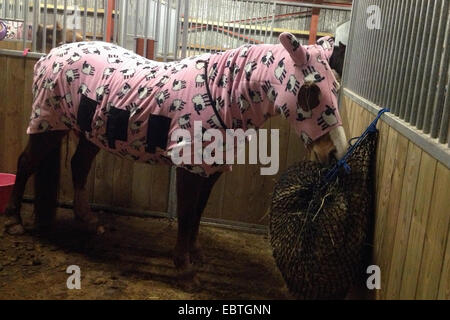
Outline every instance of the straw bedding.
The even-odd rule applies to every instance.
[[[373,171],[377,134],[371,132],[356,149],[347,161],[351,168],[351,173],[340,172],[336,181],[327,184],[322,188],[318,187],[322,178],[329,169],[312,162],[303,162],[289,168],[281,177],[275,187],[272,200],[270,223],[270,240],[276,262],[291,292],[299,299],[342,299],[355,281],[362,273],[370,253],[371,229],[374,187]]]

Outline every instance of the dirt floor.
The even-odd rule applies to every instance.
[[[70,210],[59,209],[57,226],[51,235],[28,234],[20,237],[13,237],[0,230],[0,299],[289,299],[290,297],[273,260],[267,236],[251,234],[201,225],[200,238],[204,250],[206,263],[198,268],[198,278],[200,285],[188,288],[176,278],[176,271],[172,262],[172,252],[176,237],[176,222],[163,219],[126,217],[103,213],[102,217],[109,227],[107,233],[100,237],[92,236],[82,231],[73,220],[73,216]],[[71,265],[78,265],[81,270],[81,290],[68,290],[66,286],[68,275],[65,269]],[[31,220],[31,206],[24,205],[23,214],[28,224]],[[4,217],[0,217],[0,226],[3,226]]]

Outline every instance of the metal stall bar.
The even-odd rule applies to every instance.
[[[205,10],[204,5],[208,6],[207,5],[207,1],[200,1],[199,3],[200,13],[200,17],[197,17],[197,21],[200,25],[200,28],[196,27],[196,32],[198,32],[199,36],[198,46],[200,55],[202,52],[202,50],[207,51],[206,48],[204,39],[206,36],[203,31],[204,25],[204,16],[206,15],[207,11],[207,6]]]
[[[439,142],[444,143],[448,141],[448,147],[450,147],[450,136],[449,138],[450,132],[450,94],[447,90],[447,93],[445,97],[442,115],[442,121],[439,133]],[[446,87],[450,89],[450,68],[448,69],[447,78],[447,82]]]
[[[231,48],[235,48],[237,46],[236,42],[239,42],[239,37],[235,38],[236,36],[236,20],[234,20],[233,23],[231,38]],[[240,4],[240,2],[236,0],[234,0],[234,11],[233,18],[235,17],[239,17],[239,9],[238,4]]]
[[[174,60],[178,60],[179,59],[178,55],[179,49],[179,40],[181,33],[181,21],[180,17],[181,9],[181,0],[177,0],[176,5],[176,36],[175,41],[174,56]]]
[[[115,0],[114,13],[114,23],[113,42],[116,44],[120,43],[119,42],[119,33],[120,23],[119,16],[119,12],[121,9],[121,0]]]
[[[121,11],[120,17],[120,24],[119,41],[119,45],[123,47],[125,46],[125,41],[127,36],[127,32],[128,28],[127,29],[128,13],[128,7],[129,1],[126,0],[122,2],[122,6],[120,7]],[[123,15],[122,13],[123,10]]]
[[[377,105],[382,105],[383,93],[383,88],[386,84],[387,80],[387,75],[385,71],[387,68],[390,58],[387,53],[387,49],[390,43],[391,39],[391,30],[393,30],[395,23],[394,19],[390,19],[388,18],[398,14],[399,4],[398,2],[383,0],[389,3],[389,7],[387,8],[387,12],[383,15],[386,19],[387,23],[382,26],[383,34],[383,41],[381,45],[382,48],[381,61],[380,67],[377,69],[376,86],[376,93],[374,101]]]
[[[444,110],[444,101],[446,96],[448,101],[450,86],[450,74],[446,74],[450,72],[450,22],[449,18],[450,14],[450,9],[447,2],[447,7],[446,11],[447,17],[442,17],[441,23],[446,23],[445,31],[443,37],[443,46],[444,50],[441,56],[437,77],[438,81],[436,93],[432,109],[431,131],[432,138],[440,138],[439,133],[439,128],[448,130],[448,116],[449,118],[448,109],[446,116]],[[445,77],[447,76],[449,82],[446,90],[445,83]],[[445,138],[439,141],[445,144]],[[427,119],[426,124],[431,120]],[[444,123],[447,121],[446,126]]]
[[[411,75],[413,73],[412,66],[414,54],[408,54],[406,58],[406,64],[404,70],[402,71],[404,75],[401,87],[400,85],[398,96],[399,94],[399,107],[397,115],[401,118],[404,119],[407,106],[406,104],[408,88],[410,83]],[[420,0],[414,0],[413,4],[415,11],[411,18],[410,27],[407,32],[407,39],[411,39],[408,42],[408,47],[406,48],[406,52],[413,53],[417,41],[418,35],[420,16],[421,11]]]
[[[14,20],[17,20],[18,16],[18,10],[19,4],[19,0],[15,0],[14,11]]]
[[[154,37],[155,44],[154,45],[154,57],[156,58],[158,54],[159,42],[159,34],[161,15],[161,0],[157,0],[156,16],[155,20]]]
[[[223,19],[221,19],[222,25],[222,39],[220,43],[221,43],[221,52],[226,47],[225,42],[225,15],[226,11],[225,8],[222,7],[221,10],[222,15],[223,13]],[[224,0],[222,0],[221,3],[221,5],[224,5]]]
[[[189,0],[185,0],[184,3],[184,16],[183,29],[182,46],[181,59],[182,59],[186,58],[187,52],[188,29],[189,25],[188,26],[189,14]]]
[[[34,0],[33,9],[33,21],[32,30],[33,34],[36,32],[38,24],[40,23],[38,22],[39,16],[39,0]],[[36,37],[34,36],[32,36],[32,52],[36,52]],[[28,28],[24,28],[26,29],[24,33],[26,37],[28,34]]]
[[[381,91],[383,95],[381,105],[385,107],[393,108],[389,99],[390,98],[389,94],[393,85],[393,82],[395,78],[394,67],[390,62],[392,62],[394,58],[399,44],[398,43],[402,29],[401,19],[404,15],[403,12],[406,6],[404,1],[398,1],[398,10],[394,17],[399,17],[395,21],[393,30],[393,34],[390,36],[388,50],[387,48],[386,54],[388,57],[388,64],[390,67],[383,70],[388,72],[383,83],[383,88]],[[391,16],[392,21],[393,20]]]
[[[170,7],[171,3],[170,0],[166,0],[166,4],[165,21],[165,26],[163,44],[163,61],[166,62],[167,62],[168,50],[168,46],[170,38],[169,29],[171,27],[170,20]]]
[[[84,0],[83,5],[84,5],[83,20],[83,32],[82,30],[83,41],[87,40],[86,39],[87,20],[87,0]]]
[[[56,46],[57,28],[57,0],[54,0],[53,3],[53,27],[52,44],[52,48],[55,48]]]
[[[94,0],[94,13],[93,30],[93,40],[96,41],[97,39],[97,28],[98,10],[98,0]]]
[[[232,36],[238,38],[234,41],[238,43],[233,46],[234,47],[238,47],[242,44],[240,42],[241,40],[241,16],[241,8],[242,2],[240,1],[238,1],[236,5],[236,16],[232,17],[234,18],[237,17],[238,19],[233,22],[235,34]]]
[[[138,24],[139,18],[138,20],[139,14],[140,4],[140,0],[135,0],[135,6],[136,4],[135,13],[134,35],[135,41],[137,41],[138,35]],[[133,50],[136,51],[136,48]]]
[[[23,19],[24,23],[23,24],[23,29],[22,34],[23,40],[22,38],[23,50],[27,49],[26,48],[26,43],[28,36],[28,15],[29,7],[28,0],[23,0],[23,15],[24,13]]]
[[[407,122],[410,122],[412,110],[412,106],[415,87],[415,83],[418,82],[419,76],[417,67],[419,63],[420,59],[420,49],[422,45],[423,40],[425,36],[424,34],[426,14],[428,2],[428,0],[421,0],[421,5],[420,17],[418,21],[415,22],[418,24],[418,29],[417,36],[415,40],[415,45],[413,53],[414,58],[411,66],[415,69],[411,73],[411,77],[409,83],[408,92],[406,96],[405,111],[403,119]],[[402,97],[402,101],[404,101],[405,97]]]
[[[435,83],[433,78],[432,69],[432,64],[437,47],[436,43],[438,32],[440,12],[442,1],[446,2],[449,0],[435,0],[435,6],[433,11],[432,20],[430,28],[430,32],[428,36],[427,51],[425,62],[424,74],[423,74],[421,90],[415,122],[414,123],[419,130],[423,130],[425,109],[425,104],[427,100],[427,96],[432,95],[435,91],[431,84],[431,83]]]
[[[219,35],[219,31],[218,27],[220,18],[220,5],[216,5],[216,8],[215,13],[213,19],[213,24],[211,30],[215,35],[214,46],[214,50],[215,52],[219,50],[216,49],[219,48],[219,43],[218,39]],[[214,31],[215,29],[215,33]]]
[[[46,47],[47,28],[47,15],[48,1],[46,0],[44,0],[44,16],[43,20],[42,37],[42,47],[41,52],[46,52],[47,46]],[[33,29],[33,33],[37,32],[37,29]],[[36,9],[40,10],[40,6]]]
[[[272,6],[272,17],[271,22],[270,39],[270,43],[274,43],[273,39],[273,35],[275,19],[276,14],[277,6],[275,2],[276,1],[273,1]]]
[[[362,37],[362,43],[361,58],[364,64],[366,65],[370,55],[372,51],[372,44],[373,38],[375,31],[374,29],[369,29],[367,26],[361,30],[365,30]],[[366,68],[361,69],[361,81],[358,81],[359,85],[359,94],[362,96],[366,96],[366,89],[370,82],[371,77],[368,71],[369,66],[367,64]],[[326,15],[328,10],[324,10],[321,12],[325,12],[324,21],[326,21]],[[366,0],[364,7],[368,8],[368,4]]]
[[[376,103],[381,106],[386,106],[386,97],[385,93],[387,89],[388,82],[387,80],[389,76],[388,67],[390,59],[390,54],[392,50],[392,46],[396,44],[393,43],[394,40],[390,31],[394,29],[393,34],[395,35],[396,26],[398,26],[398,22],[394,19],[389,19],[389,17],[394,17],[399,15],[401,7],[401,3],[398,1],[389,1],[392,2],[392,6],[386,16],[389,22],[389,26],[386,29],[386,36],[385,40],[384,49],[382,68],[378,71],[380,74],[380,86],[378,92]]]
[[[432,61],[432,66],[429,81],[429,92],[426,98],[425,106],[422,106],[424,115],[422,120],[418,128],[423,129],[424,133],[429,134],[431,129],[432,121],[438,116],[434,102],[437,102],[435,98],[439,93],[444,94],[444,90],[438,91],[439,80],[441,80],[441,84],[445,80],[440,77],[443,74],[442,69],[448,68],[448,59],[447,64],[441,65],[441,58],[444,58],[446,50],[448,53],[448,46],[443,46],[444,54],[441,50],[441,44],[448,42],[448,39],[444,38],[446,30],[446,26],[448,23],[448,19],[449,1],[443,0],[441,3],[439,19],[435,43],[438,45],[434,45],[434,55]]]
[[[363,2],[358,2],[353,12],[355,19],[354,23],[352,26],[352,43],[348,44],[351,51],[351,55],[350,57],[351,63],[348,64],[348,69],[347,76],[349,87],[353,89],[357,93],[357,86],[359,79],[359,73],[354,70],[359,70],[360,64],[360,51],[353,51],[353,47],[358,48],[360,47],[361,40],[362,36],[361,37],[362,29],[362,23],[361,19],[358,19],[363,11]]]
[[[391,112],[398,116],[400,114],[401,104],[400,106],[401,94],[401,90],[404,83],[405,74],[406,70],[406,65],[407,61],[404,57],[404,53],[409,51],[406,51],[409,45],[408,40],[411,36],[411,27],[413,23],[413,19],[415,15],[416,8],[410,3],[403,15],[402,20],[404,21],[400,24],[406,25],[406,32],[404,29],[401,33],[401,37],[398,45],[398,49],[394,64],[395,70],[395,74],[396,78],[393,84],[393,88],[390,94],[390,99],[392,107]]]
[[[74,1],[74,7],[72,25],[72,38],[71,42],[75,42],[76,40],[76,13],[77,13],[79,9],[78,6],[75,6],[76,1],[75,3]]]
[[[361,72],[359,73],[360,79],[357,84],[358,86],[358,92],[362,97],[364,94],[364,89],[367,82],[369,82],[370,78],[367,72],[368,64],[368,55],[371,50],[370,46],[371,46],[370,38],[373,30],[369,29],[365,24],[365,21],[362,21],[363,25],[361,29],[360,45],[362,49],[360,55],[360,68]],[[364,0],[363,4],[364,11],[367,12],[368,4],[368,0]]]
[[[108,18],[109,9],[108,4],[108,0],[104,0],[103,3],[104,12],[103,21],[103,41],[106,42],[110,42],[107,40],[108,36],[108,30],[107,32],[108,26],[108,22],[107,24]]]
[[[343,75],[342,84],[344,87],[348,87],[352,88],[350,85],[350,80],[349,76],[351,67],[350,61],[353,57],[353,48],[355,41],[355,36],[357,32],[355,27],[357,20],[358,2],[353,2],[352,7],[350,23],[349,37],[347,45],[347,51],[346,56],[344,62]]]
[[[264,43],[268,43],[268,38],[269,24],[268,25],[269,21],[270,4],[268,1],[266,4],[266,21],[265,28],[264,39]]]
[[[144,13],[145,11],[144,20],[144,30],[143,34],[144,40],[144,50],[143,54],[146,59],[148,55],[148,47],[147,49],[148,37],[149,19],[149,14],[150,6],[148,0],[145,0],[144,3]]]
[[[375,58],[370,65],[370,73],[373,77],[371,85],[369,85],[369,90],[368,97],[372,100],[370,101],[375,101],[376,95],[379,89],[378,86],[378,76],[382,73],[380,72],[381,64],[381,57],[383,53],[384,49],[383,44],[385,40],[386,34],[387,36],[387,31],[385,27],[386,20],[384,18],[381,22],[381,29],[377,31],[376,42],[373,44],[375,48],[374,56]],[[386,12],[388,9],[388,3],[389,2],[382,0],[380,6],[381,4],[380,10],[381,8],[382,18],[384,17]]]
[[[394,45],[394,49],[392,57],[393,65],[389,68],[391,73],[389,80],[388,92],[386,92],[387,100],[386,106],[390,109],[392,113],[397,113],[397,106],[394,102],[394,94],[398,87],[399,78],[398,76],[400,71],[399,68],[403,63],[400,59],[404,49],[404,36],[406,32],[403,27],[406,23],[406,18],[410,15],[409,11],[411,7],[409,3],[402,1],[402,7],[400,12],[400,16],[398,20],[398,24],[397,31],[395,36]]]
[[[67,0],[64,0],[64,4],[63,21],[63,35],[62,42],[65,43],[66,43],[67,39]]]
[[[417,76],[415,83],[415,88],[413,92],[413,99],[412,101],[410,117],[407,121],[414,125],[417,123],[418,111],[419,106],[418,105],[422,89],[422,81],[420,81],[425,75],[425,62],[427,54],[427,49],[423,42],[421,44],[420,56],[416,70]],[[433,19],[433,13],[435,5],[434,1],[431,2],[427,1],[423,4],[427,6],[427,11],[425,19],[425,24],[424,35],[429,38],[430,36],[431,23]]]
[[[246,19],[245,22],[246,27],[244,30],[244,35],[247,36],[247,42],[250,43],[251,43],[250,36],[251,38],[251,21],[252,23],[251,17],[250,19]],[[246,3],[246,7],[245,12],[250,15],[253,11],[252,9],[253,3],[247,0]]]
[[[194,42],[190,44],[193,48],[194,54],[195,56],[199,50],[195,45],[197,42],[198,44],[198,38],[199,36],[197,26],[198,28],[199,22],[199,11],[200,5],[199,0],[194,0],[196,11],[194,21],[196,29],[194,31],[194,36],[193,34]]]

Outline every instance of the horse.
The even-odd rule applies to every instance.
[[[282,33],[277,44],[246,45],[226,52],[209,53],[175,62],[165,63],[148,60],[116,45],[102,42],[83,42],[64,45],[54,49],[35,64],[34,73],[32,114],[27,132],[29,136],[28,144],[18,160],[16,182],[6,212],[6,231],[13,235],[24,234],[20,211],[25,185],[30,175],[35,174],[35,196],[34,209],[37,227],[48,231],[56,214],[57,190],[62,139],[72,130],[79,136],[78,146],[71,160],[74,194],[74,214],[90,230],[100,233],[105,231],[89,207],[86,180],[96,154],[102,149],[131,160],[152,164],[159,163],[173,165],[173,154],[180,149],[189,157],[195,158],[192,140],[174,134],[181,131],[188,134],[194,134],[195,123],[201,123],[201,132],[213,129],[227,133],[229,129],[244,130],[260,128],[269,117],[281,115],[289,122],[308,149],[323,164],[333,158],[342,159],[347,149],[347,142],[339,113],[337,99],[339,86],[329,62],[333,52],[334,38],[323,38],[316,45],[304,46],[290,33]],[[230,171],[230,165],[218,162],[208,163],[204,158],[202,164],[176,163],[176,178],[178,230],[173,262],[182,275],[195,275],[195,265],[204,261],[198,238],[200,219],[214,185],[224,171]]]
[[[45,29],[46,39],[46,45],[45,52],[49,53],[53,47],[54,25],[47,25]],[[36,33],[36,48],[38,52],[44,52],[43,46],[44,26],[41,24],[39,24]],[[66,42],[69,43],[75,42],[79,42],[83,41],[83,37],[81,33],[73,30],[67,29],[66,32]],[[59,46],[63,43],[64,29],[58,21],[56,24],[55,41],[56,45]]]

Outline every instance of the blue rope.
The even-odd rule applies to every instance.
[[[348,165],[347,160],[357,147],[362,143],[369,133],[377,132],[377,128],[376,128],[378,121],[385,112],[390,112],[390,109],[383,109],[379,111],[377,116],[374,120],[364,132],[357,140],[349,149],[342,159],[339,160],[327,173],[324,178],[324,185],[334,180],[338,174],[340,168],[344,168],[344,169],[347,174],[351,172],[351,167]]]

